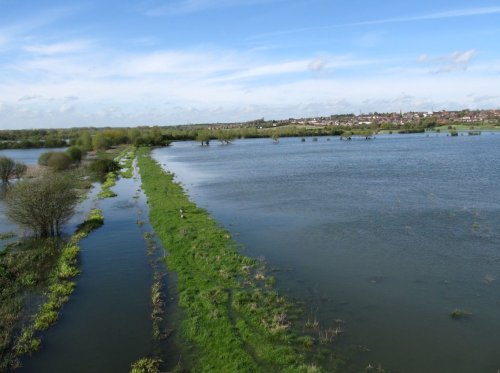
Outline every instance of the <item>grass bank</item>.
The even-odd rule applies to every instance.
[[[185,315],[179,332],[184,341],[192,346],[192,362],[194,371],[213,372],[317,372],[320,368],[306,362],[307,347],[300,343],[300,338],[292,332],[291,315],[293,308],[290,303],[273,289],[273,278],[267,275],[263,263],[240,254],[229,234],[216,223],[205,210],[199,208],[188,199],[181,186],[174,182],[172,175],[166,172],[150,157],[149,149],[142,148],[137,151],[142,184],[148,199],[151,224],[168,252],[168,267],[178,275],[179,302]]]
[[[57,321],[60,309],[69,299],[69,295],[73,292],[75,284],[71,279],[79,274],[78,261],[79,248],[78,242],[92,231],[103,224],[103,217],[101,211],[97,209],[93,209],[67,242],[62,245],[59,240],[53,239],[28,241],[11,245],[1,253],[0,264],[0,371],[5,372],[14,370],[20,366],[19,356],[30,354],[39,349],[41,345],[40,332],[48,328]]]

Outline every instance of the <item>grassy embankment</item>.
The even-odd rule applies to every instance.
[[[289,314],[293,309],[289,302],[273,290],[273,277],[268,277],[261,262],[238,253],[236,245],[225,230],[218,226],[205,210],[199,208],[187,198],[181,186],[174,182],[171,174],[165,172],[149,155],[149,150],[141,147],[138,151],[138,162],[143,185],[148,199],[152,226],[169,253],[168,267],[177,273],[178,281],[179,301],[185,316],[180,331],[181,337],[193,346],[193,370],[217,372],[311,372],[321,370],[314,365],[307,365],[305,356],[311,341],[309,337],[297,337],[292,331]]]
[[[57,321],[60,309],[69,299],[69,295],[73,292],[75,284],[71,279],[79,274],[78,261],[79,248],[78,242],[92,231],[103,224],[103,217],[101,211],[97,209],[93,209],[71,237],[68,242],[61,246],[60,240],[48,239],[41,243],[37,240],[13,244],[0,254],[0,301],[0,372],[13,370],[20,366],[19,356],[30,354],[39,349],[41,345],[40,332],[48,328]],[[33,310],[33,304],[37,304],[36,298],[42,296],[42,302],[38,309]]]

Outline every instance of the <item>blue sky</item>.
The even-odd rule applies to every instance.
[[[96,1],[0,0],[0,129],[48,127],[159,125],[249,120],[264,117],[268,119],[377,111],[421,111],[469,108],[500,108],[500,3],[496,1],[430,0],[411,1],[333,0],[176,0]]]

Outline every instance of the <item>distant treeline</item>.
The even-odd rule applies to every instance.
[[[128,144],[139,146],[167,146],[173,141],[195,140],[205,144],[212,140],[216,140],[226,143],[235,139],[246,138],[262,138],[324,136],[360,136],[368,138],[382,130],[398,133],[417,133],[431,130],[439,126],[437,118],[429,117],[417,121],[403,124],[389,123],[377,123],[354,126],[332,126],[293,125],[285,122],[267,121],[250,122],[238,125],[233,124],[197,125],[150,127],[145,126],[132,128],[91,128],[49,129],[19,130],[0,130],[0,149],[37,148],[49,148],[66,147],[74,145],[79,146],[83,151],[104,150],[117,145]]]

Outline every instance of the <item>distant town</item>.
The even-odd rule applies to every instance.
[[[292,118],[281,120],[266,120],[262,118],[254,121],[217,124],[208,125],[210,129],[252,127],[276,127],[290,125],[322,127],[330,126],[349,127],[362,127],[373,126],[381,129],[414,124],[419,124],[423,121],[434,121],[436,126],[445,126],[458,124],[485,125],[498,125],[500,122],[500,109],[489,109],[487,110],[470,110],[448,111],[448,110],[424,112],[402,112],[380,113],[376,112],[364,114],[338,114],[334,115],[303,118]]]

